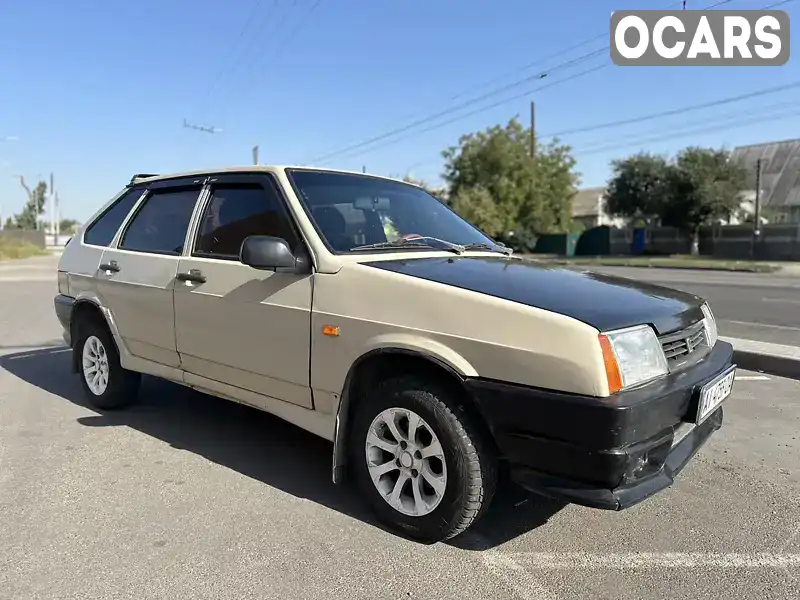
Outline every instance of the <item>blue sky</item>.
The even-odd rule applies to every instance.
[[[557,0],[321,0],[312,12],[316,0],[70,0],[34,0],[4,3],[0,27],[0,136],[19,136],[17,141],[0,141],[0,201],[4,217],[21,209],[25,195],[14,175],[23,174],[30,183],[54,173],[64,216],[85,219],[122,187],[134,172],[169,172],[251,162],[251,147],[259,144],[262,162],[307,164],[324,155],[387,132],[606,45],[605,37],[567,54],[564,49],[608,31],[610,11],[628,8],[666,8],[671,0]],[[530,99],[537,103],[537,132],[547,134],[723,98],[800,80],[797,59],[782,67],[617,67],[604,51],[598,56],[442,117],[444,121],[513,96],[522,97],[421,134],[438,120],[405,132],[395,144],[390,137],[357,155],[339,155],[321,165],[400,175],[411,169],[412,175],[436,183],[441,171],[440,150],[457,142],[460,135],[506,121],[517,114],[527,123]],[[610,159],[642,149],[671,153],[688,144],[728,146],[797,137],[800,114],[785,116],[787,103],[800,99],[800,89],[636,125],[563,136],[574,148],[584,185],[604,184]],[[733,114],[739,120],[784,114],[781,118],[733,128],[718,120]],[[771,0],[733,0],[725,8],[756,9],[769,4]],[[224,129],[213,135],[183,128],[183,119]],[[687,122],[698,129],[717,127],[716,131],[673,138]],[[555,82],[604,63],[608,66],[560,84]],[[704,8],[715,0],[688,0],[687,8]],[[780,6],[795,18],[800,2]],[[527,71],[523,67],[554,54],[559,55]],[[767,115],[763,107],[784,104]],[[241,30],[252,12],[251,27]]]

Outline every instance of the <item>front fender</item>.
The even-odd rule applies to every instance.
[[[382,352],[412,355],[428,360],[446,369],[463,378],[479,376],[477,371],[464,357],[445,345],[422,336],[399,333],[390,333],[371,338],[365,346],[362,354],[351,366],[345,379],[336,416],[334,438],[333,467],[332,475],[334,483],[339,483],[343,480],[346,458],[347,438],[349,429],[350,399],[349,391],[352,375],[363,360]]]
[[[468,360],[451,348],[437,341],[418,335],[403,333],[388,333],[371,338],[365,346],[363,356],[384,349],[390,350],[395,349],[421,355],[435,360],[443,364],[462,377],[478,377],[478,372]]]

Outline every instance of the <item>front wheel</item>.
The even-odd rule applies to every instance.
[[[497,483],[497,468],[492,446],[475,423],[473,415],[458,402],[458,398],[445,387],[418,377],[406,376],[385,381],[372,392],[358,409],[355,421],[351,446],[351,459],[359,489],[367,498],[381,521],[421,541],[434,542],[452,538],[469,528],[482,514],[491,501]]]

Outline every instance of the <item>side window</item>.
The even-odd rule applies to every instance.
[[[178,256],[182,251],[187,230],[200,190],[185,190],[166,189],[152,191],[128,226],[119,245],[121,249]]]
[[[298,239],[283,208],[281,199],[273,189],[256,184],[223,184],[214,187],[211,197],[200,224],[193,255],[218,258],[238,258],[242,244],[245,238],[252,235],[265,235],[283,238],[294,248]]]
[[[111,242],[122,223],[133,207],[135,203],[141,196],[143,192],[143,188],[136,188],[127,191],[108,209],[96,220],[88,227],[84,234],[84,243],[101,246],[108,246]]]

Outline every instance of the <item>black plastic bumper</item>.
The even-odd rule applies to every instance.
[[[72,313],[75,302],[74,298],[60,294],[54,297],[54,303],[56,315],[64,329],[63,336],[66,343],[71,346],[71,325]]]
[[[692,423],[700,388],[730,368],[733,351],[730,343],[718,342],[711,353],[694,366],[637,389],[602,398],[573,395],[476,378],[467,381],[504,457],[508,460],[513,478],[526,489],[555,498],[597,508],[619,510],[635,504],[672,484],[675,477],[697,451],[722,424],[723,412],[721,406],[697,426]]]

